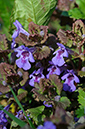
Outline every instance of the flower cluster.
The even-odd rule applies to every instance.
[[[76,90],[76,88],[74,84],[74,82],[79,83],[80,82],[79,79],[75,74],[73,70],[69,70],[66,68],[67,66],[65,63],[64,57],[68,58],[70,50],[68,49],[63,45],[59,43],[56,44],[59,46],[59,49],[54,52],[53,55],[56,55],[52,58],[51,67],[46,70],[50,72],[47,74],[47,78],[49,78],[49,74],[50,75],[54,74],[59,75],[63,72],[64,72],[64,74],[61,78],[62,80],[66,80],[65,81],[63,85],[63,90],[67,91],[72,92]]]
[[[68,35],[69,35],[69,39],[71,37],[74,42],[71,46],[74,45],[74,47],[72,50],[70,48],[67,44],[66,42],[68,38],[66,39],[65,43],[61,41],[61,43],[56,43],[57,41],[55,37],[56,36],[50,36],[50,34],[47,34],[47,29],[48,27],[36,25],[33,22],[29,24],[29,30],[28,32],[24,30],[22,25],[20,24],[18,20],[17,19],[14,23],[15,27],[18,29],[14,31],[14,32],[12,36],[11,51],[7,48],[7,50],[0,50],[1,57],[0,70],[1,71],[0,76],[0,99],[2,104],[2,99],[4,99],[6,103],[9,102],[11,103],[5,107],[4,109],[8,111],[10,108],[11,114],[12,112],[14,116],[15,114],[15,119],[20,120],[18,121],[25,121],[20,125],[20,122],[15,125],[17,126],[15,127],[14,127],[13,123],[12,126],[10,123],[15,121],[9,120],[12,122],[8,123],[9,118],[3,110],[0,111],[0,128],[5,129],[10,125],[10,127],[17,128],[18,128],[18,125],[23,126],[23,124],[27,123],[28,128],[34,128],[34,125],[39,129],[49,129],[66,128],[70,127],[70,121],[74,123],[75,122],[70,120],[72,120],[71,111],[72,111],[78,107],[79,107],[79,104],[74,104],[73,107],[68,108],[73,101],[77,100],[76,97],[82,106],[85,99],[85,95],[84,91],[80,90],[79,94],[81,98],[78,98],[78,93],[77,93],[79,86],[84,90],[84,86],[83,84],[85,84],[84,80],[85,76],[84,77],[85,72],[84,61],[85,48],[84,41],[85,34],[81,34],[82,39],[78,36],[82,41],[80,45],[80,49],[77,45],[75,47],[76,41],[75,37],[76,33],[71,32],[67,31],[66,32],[60,31],[60,35],[58,32],[58,37],[61,36],[62,41],[63,39],[62,32]],[[79,112],[84,112],[82,116],[84,116],[85,114],[85,104],[82,109],[80,106]],[[15,46],[16,38],[20,39],[20,43],[19,41],[18,46]],[[17,97],[23,106],[25,110],[25,111],[20,110],[22,109],[21,105],[17,101]],[[52,46],[50,43],[50,38],[53,38],[55,42]],[[78,51],[79,49],[80,54],[75,52],[74,48],[78,47],[77,48],[76,51]],[[15,93],[16,94],[11,93],[12,88]],[[70,99],[68,98],[72,95],[74,95]],[[84,83],[81,85],[81,84],[82,79]],[[13,106],[14,110],[11,110],[12,106]],[[12,101],[13,105],[10,107]],[[77,83],[81,83],[77,86]],[[12,96],[16,97],[16,99],[12,97]],[[81,96],[83,96],[83,101],[81,97]],[[19,105],[21,106],[19,107],[18,107],[18,103]],[[69,110],[69,113],[66,112]],[[33,121],[33,125],[31,121]],[[26,116],[24,115],[29,114]],[[76,116],[78,115],[73,114]],[[78,120],[73,119],[76,121]],[[11,52],[11,57],[10,55]],[[41,124],[44,123],[43,125]]]

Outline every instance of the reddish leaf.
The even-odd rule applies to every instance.
[[[33,38],[33,40],[36,40],[37,41],[36,38],[38,38],[39,39],[39,44],[42,44],[45,43],[46,40],[47,40],[48,36],[47,36],[47,32],[49,31],[47,29],[48,29],[48,26],[39,26],[39,25],[33,23],[33,22],[31,22],[29,23],[29,33],[30,33],[30,36],[29,39]],[[33,37],[36,35],[36,38],[34,39]],[[39,38],[38,38],[39,37]]]
[[[69,125],[73,119],[72,118],[71,114],[69,113],[71,115],[68,115],[66,111],[62,108],[57,106],[55,112],[55,113],[51,118],[52,122],[58,125],[63,124]]]
[[[19,68],[18,71],[19,72],[22,74],[19,76],[22,76],[23,80],[20,82],[21,86],[25,85],[25,84],[27,81],[29,77],[29,73],[27,71],[23,71],[25,70]]]
[[[57,89],[57,93],[60,94],[62,90],[63,86],[63,85],[60,80],[58,76],[54,74],[53,74],[49,76],[49,78],[51,82]]]
[[[50,99],[44,95],[39,93],[39,90],[35,88],[33,88],[32,91],[34,94],[35,101],[37,96],[37,100],[40,99],[38,100],[44,101],[48,101]]]
[[[76,33],[77,34],[82,37],[83,34],[85,34],[85,27],[84,23],[80,20],[78,20],[73,23],[72,31]]]
[[[39,60],[42,60],[43,58],[47,58],[49,55],[51,51],[49,47],[45,46],[44,47],[40,48],[42,47],[36,47],[36,50],[35,50],[33,55],[35,56],[33,57]]]
[[[67,10],[72,9],[74,2],[74,0],[70,1],[71,0],[58,0],[58,6],[57,6],[59,10],[65,11],[69,11]]]
[[[79,35],[72,31],[67,30],[67,31],[62,30],[60,29],[57,33],[58,37],[62,44],[66,45],[67,46],[72,47],[72,45],[77,46],[79,41],[80,43],[82,40],[82,39]]]
[[[0,91],[3,95],[4,94],[10,91],[10,88],[7,86],[5,86],[0,83]]]
[[[0,50],[6,50],[8,48],[7,39],[5,35],[4,34],[0,34]]]
[[[46,26],[40,26],[36,24],[35,24],[32,22],[30,22],[29,25],[29,32],[30,34],[28,38],[26,35],[25,35],[21,33],[19,35],[17,39],[15,40],[20,42],[19,39],[23,42],[21,43],[23,43],[27,46],[34,46],[38,44],[42,44],[45,43],[45,42],[47,39],[48,38],[47,33],[48,29],[47,31],[48,27]]]

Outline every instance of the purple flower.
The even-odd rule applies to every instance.
[[[66,91],[70,91],[71,92],[76,90],[76,88],[74,84],[74,82],[79,83],[79,78],[75,75],[73,70],[67,70],[68,73],[67,73],[61,77],[62,80],[66,80],[65,81],[63,85],[63,89]]]
[[[0,128],[2,125],[2,129],[6,129],[6,126],[8,122],[6,116],[6,115],[3,110],[0,110]],[[8,111],[11,104],[11,103],[5,107],[5,108],[3,109]]]
[[[65,61],[64,61],[63,57],[68,57],[68,52],[65,46],[59,43],[56,44],[61,48],[59,49],[53,53],[53,55],[56,54],[52,59],[52,61],[54,64],[55,65],[61,66],[64,65]]]
[[[32,54],[29,50],[28,47],[26,47],[23,45],[13,50],[16,52],[18,52],[16,56],[19,57],[20,57],[20,58],[16,60],[16,63],[19,68],[24,68],[22,69],[27,70],[31,68],[31,63],[30,65],[29,61],[33,63],[34,61],[35,63],[35,61]]]
[[[22,120],[25,120],[26,118],[26,117],[21,109],[19,112],[18,110],[16,117]],[[30,115],[28,114],[27,116],[29,117]],[[31,118],[29,118],[29,119],[30,119]]]
[[[55,125],[50,121],[46,121],[45,123],[44,121],[44,126],[40,125],[36,128],[38,129],[57,129]]]
[[[46,70],[50,72],[46,75],[46,76],[48,79],[50,75],[55,74],[60,75],[61,73],[60,68],[57,66],[54,65],[50,67]]]
[[[52,104],[46,104],[46,101],[44,101],[43,104],[47,107],[52,107]]]
[[[29,77],[33,79],[30,79],[29,84],[34,87],[34,82],[38,82],[38,84],[41,78],[45,78],[46,77],[42,74],[41,69],[36,70],[38,71],[35,70],[32,74],[31,73]]]
[[[15,38],[21,33],[22,33],[29,37],[30,34],[26,31],[24,30],[22,25],[20,24],[18,20],[16,20],[13,24],[15,25],[17,29],[13,34],[12,36],[13,40],[11,47],[13,50],[15,43]]]
[[[54,100],[58,102],[59,101],[61,96],[57,95],[57,97],[56,95],[54,99],[56,99]]]

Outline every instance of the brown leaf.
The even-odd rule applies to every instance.
[[[35,56],[33,57],[39,60],[42,60],[43,58],[47,58],[49,55],[51,51],[49,47],[45,46],[44,47],[40,48],[42,47],[36,47],[36,51],[35,49],[33,56]]]
[[[7,84],[13,84],[14,85],[20,82],[20,76],[18,74],[14,73],[10,74],[9,73],[6,77],[6,80]]]
[[[61,29],[57,32],[58,37],[62,44],[66,45],[70,47],[72,47],[72,45],[77,46],[79,41],[80,43],[82,40],[82,39],[79,35],[72,31],[66,30],[68,31],[65,31]]]
[[[69,11],[67,10],[72,9],[74,2],[74,0],[70,1],[71,0],[58,0],[58,6],[57,4],[58,9],[64,11]]]
[[[27,96],[27,92],[26,91],[18,95],[17,96],[18,100],[20,101],[26,97]]]
[[[0,70],[1,72],[0,73],[1,77],[0,78],[1,78],[6,81],[7,84],[11,85],[15,86],[13,85],[19,84],[20,80],[21,82],[20,77],[16,72],[14,68],[15,67],[11,65],[6,63],[0,63]]]
[[[21,33],[19,34],[18,39],[17,37],[15,41],[18,42],[19,41],[20,43],[20,41],[26,45],[27,46],[33,46],[45,43],[46,39],[47,41],[48,35],[47,36],[48,29],[47,31],[48,27],[46,26],[40,26],[36,24],[35,24],[32,22],[30,22],[29,25],[29,35],[30,33],[29,37]]]
[[[76,33],[77,34],[82,37],[83,34],[85,34],[85,27],[84,23],[80,20],[76,20],[73,24],[72,31]]]
[[[39,100],[44,101],[48,101],[50,99],[44,96],[46,95],[44,95],[39,93],[38,90],[39,89],[33,88],[32,91],[34,93],[35,97],[37,97]]]
[[[3,95],[4,94],[10,91],[10,88],[7,86],[5,86],[0,83],[0,91]]]
[[[17,39],[16,40],[17,42],[20,38],[20,41],[23,41],[21,42],[27,46],[33,46],[37,45],[37,42],[30,40],[29,37],[28,37],[25,35],[21,33],[20,33]],[[34,38],[35,40],[35,37]]]
[[[10,50],[0,50],[0,61],[3,57],[6,63],[6,60],[8,63],[8,54],[12,51]]]
[[[6,63],[0,63],[0,73],[3,79],[5,76],[5,79],[8,74],[12,74],[13,71],[15,74],[15,71],[12,65],[10,65]]]
[[[20,71],[22,75],[21,75],[23,79],[20,83],[22,87],[25,83],[26,83],[29,77],[29,73],[27,71],[23,71],[25,70],[19,68],[18,71],[19,73]]]
[[[47,40],[48,36],[47,36],[47,32],[49,31],[47,30],[48,29],[48,26],[39,26],[40,25],[35,24],[32,22],[29,23],[29,33],[30,33],[30,36],[29,39],[31,39],[31,40],[36,40],[39,44],[42,44],[45,43],[45,41]],[[36,37],[35,36],[36,36]],[[35,37],[35,38],[34,37]]]
[[[51,82],[57,89],[58,94],[60,95],[61,91],[62,91],[63,85],[60,80],[58,76],[55,74],[53,74],[49,76],[49,78]]]
[[[52,122],[58,124],[64,124],[69,125],[69,124],[72,120],[73,119],[71,115],[66,112],[63,108],[57,106],[55,112],[55,113],[51,118]]]
[[[7,39],[5,35],[6,34],[0,34],[0,50],[4,50],[8,49]]]

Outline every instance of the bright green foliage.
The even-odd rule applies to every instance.
[[[85,110],[83,106],[79,106],[81,107],[77,109],[76,112],[77,117],[80,118],[80,117],[85,115],[84,113],[84,109]]]
[[[30,113],[30,117],[34,119],[32,120],[34,120],[36,124],[40,121],[42,121],[42,120],[45,116],[46,115],[42,115],[42,113],[44,110],[45,106],[40,106],[38,107],[29,109],[28,108],[26,112],[27,114]]]
[[[11,11],[13,7],[14,3],[14,0],[0,0],[0,16],[1,20],[0,18],[1,28],[0,27],[1,31],[0,29],[1,33],[9,34],[8,33],[8,32],[10,21]]]
[[[85,92],[83,90],[79,90],[79,93],[78,100],[81,105],[85,107]]]
[[[76,112],[78,118],[85,115],[85,92],[84,91],[80,89],[79,92],[78,100],[80,105],[78,109],[77,108]]]
[[[74,8],[74,9],[68,11],[68,12],[70,16],[71,17],[77,19],[85,19],[85,0],[76,0],[76,4],[77,3],[79,7],[78,8]]]
[[[11,20],[11,25],[13,25],[13,23],[16,19],[17,20],[23,25],[25,29],[28,29],[28,23],[32,21],[37,24],[40,25],[47,25],[50,19],[50,17],[56,6],[57,2],[57,0],[15,0],[15,4],[12,15]]]

